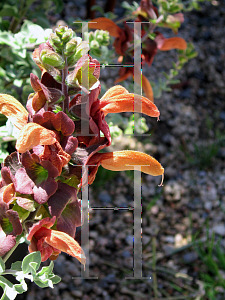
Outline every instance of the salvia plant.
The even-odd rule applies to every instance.
[[[41,78],[32,73],[30,75],[30,82],[34,92],[28,96],[26,108],[16,99],[12,96],[7,94],[0,94],[0,113],[4,114],[20,132],[15,144],[16,151],[7,156],[2,164],[0,187],[0,233],[1,237],[0,250],[0,284],[3,289],[2,299],[14,299],[18,293],[22,293],[27,290],[25,279],[29,279],[41,287],[51,286],[59,282],[60,278],[53,274],[53,263],[40,269],[40,264],[48,259],[55,260],[62,251],[76,258],[85,266],[85,254],[81,247],[75,239],[76,227],[81,226],[81,201],[78,197],[78,192],[93,182],[100,165],[104,168],[112,171],[133,170],[135,165],[140,166],[142,172],[155,176],[163,176],[164,170],[160,163],[152,157],[144,153],[128,150],[124,151],[106,152],[111,143],[111,133],[105,117],[108,113],[135,112],[142,112],[147,115],[158,119],[160,114],[158,109],[154,103],[146,97],[130,93],[124,87],[117,85],[112,87],[100,98],[100,63],[88,54],[89,46],[87,42],[76,36],[72,30],[66,26],[59,26],[50,35],[47,41],[34,50],[33,59],[41,71]],[[30,254],[23,259],[12,264],[10,269],[5,269],[5,263],[19,244],[27,241]],[[93,37],[93,41],[98,41],[99,45],[103,45],[107,37],[100,29]],[[3,276],[7,274],[14,275],[19,283],[14,285]]]
[[[178,60],[173,66],[169,74],[163,73],[152,85],[143,72],[141,81],[139,80],[140,76],[134,76],[134,80],[137,84],[141,85],[146,96],[153,101],[153,93],[156,98],[161,96],[162,91],[171,91],[170,85],[178,83],[180,80],[175,79],[183,65],[198,54],[192,44],[187,42],[182,38],[174,35],[178,33],[178,30],[184,21],[184,16],[181,11],[187,9],[182,1],[176,0],[167,1],[161,0],[154,1],[155,5],[149,0],[141,0],[139,4],[133,0],[133,6],[125,1],[121,4],[126,10],[125,16],[118,20],[113,20],[105,16],[93,19],[89,24],[89,28],[101,30],[107,30],[111,36],[115,38],[113,44],[116,55],[117,63],[122,65],[119,71],[119,75],[114,83],[121,82],[134,75],[135,65],[132,68],[134,53],[134,48],[138,45],[134,43],[134,37],[137,33],[134,27],[130,23],[142,22],[141,34],[138,38],[141,42],[141,53],[142,65],[148,65],[150,68],[156,55],[161,51],[168,51],[175,48],[179,51]],[[168,38],[162,32],[161,28],[172,29],[172,36]],[[188,9],[195,8],[192,5]],[[90,35],[89,41],[93,38]],[[135,70],[137,72],[141,70]]]

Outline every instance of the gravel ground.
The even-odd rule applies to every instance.
[[[157,260],[158,299],[180,299],[171,297],[188,295],[182,299],[197,299],[198,294],[204,294],[201,283],[198,281],[200,273],[204,268],[194,248],[187,246],[191,241],[192,234],[198,234],[198,238],[205,242],[207,227],[211,235],[213,231],[220,240],[223,251],[225,247],[225,158],[224,128],[225,124],[225,38],[225,1],[213,1],[214,5],[207,3],[202,4],[202,10],[185,13],[185,20],[179,33],[186,41],[194,43],[199,55],[184,66],[179,76],[182,83],[174,87],[172,93],[165,93],[155,102],[161,113],[160,122],[146,118],[151,130],[151,138],[140,141],[123,139],[116,142],[114,149],[118,149],[123,146],[145,152],[157,158],[165,168],[165,179],[163,187],[158,187],[160,179],[145,175],[142,176],[142,218],[143,276],[153,279],[124,279],[133,276],[133,210],[90,210],[90,277],[98,277],[98,279],[74,279],[82,274],[80,265],[75,259],[63,254],[55,261],[55,273],[62,277],[62,281],[52,289],[40,289],[33,284],[26,295],[22,295],[17,299],[36,300],[49,299],[60,300],[84,299],[125,300],[153,299],[156,287],[153,283],[154,274],[154,260]],[[103,207],[118,207],[133,206],[133,177],[121,172],[112,178],[96,182],[89,190],[90,206]],[[145,69],[151,81],[159,76],[160,72],[170,70],[172,59],[176,57],[175,51],[158,53],[151,68]],[[67,5],[65,15],[79,16],[72,0]],[[115,78],[111,71],[105,85],[111,86]],[[174,278],[177,271],[186,274],[186,278]],[[80,6],[79,15],[85,16],[84,7]],[[224,299],[225,290],[221,289],[219,299]],[[205,295],[200,299],[208,299]],[[78,2],[77,7],[83,4]],[[193,297],[187,298],[190,293]],[[77,236],[79,240],[79,230]]]

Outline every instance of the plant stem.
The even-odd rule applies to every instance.
[[[8,251],[3,258],[4,264],[12,254],[19,244],[20,242],[20,238],[22,237],[17,238],[19,239],[16,238],[16,242],[15,246]]]
[[[69,102],[68,87],[65,82],[66,78],[66,77],[68,74],[68,68],[66,65],[65,67],[62,71],[62,92],[65,97],[64,101],[63,102],[63,111],[66,113],[69,109]]]
[[[115,22],[115,24],[119,24],[124,22],[130,19],[134,19],[138,16],[132,15],[128,15],[126,16],[121,18]]]
[[[28,9],[34,1],[35,0],[30,0],[27,5],[26,1],[27,2],[26,0],[23,1],[21,1],[20,6],[20,8],[18,14],[19,18],[13,17],[13,18],[10,24],[9,29],[12,33],[16,33],[16,31],[17,27],[22,20],[26,14]]]

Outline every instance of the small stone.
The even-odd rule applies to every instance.
[[[67,288],[67,284],[61,281],[61,283],[60,281],[58,285],[59,289],[63,289],[62,290]]]
[[[104,203],[111,203],[112,199],[109,193],[108,192],[103,190],[103,191],[100,192],[98,196],[99,200]]]
[[[183,241],[183,236],[180,234],[176,234],[175,237],[174,241],[175,243],[175,247],[180,247],[184,244],[182,243]]]
[[[165,253],[165,255],[169,255],[173,252],[174,248],[174,247],[167,245],[163,245],[162,247]]]
[[[80,298],[82,298],[83,294],[84,293],[80,290],[72,290],[71,293],[73,296]]]
[[[208,211],[209,211],[213,208],[211,207],[213,206],[211,201],[206,201],[208,202],[204,203],[204,208]]]
[[[126,258],[126,257],[130,257],[131,255],[129,251],[126,250],[122,252],[122,256]]]
[[[73,300],[74,299],[70,294],[69,292],[65,291],[61,296],[63,300]]]
[[[189,252],[183,255],[183,259],[185,263],[192,263],[198,259],[198,254],[194,251],[190,252]]]
[[[93,290],[93,292],[97,295],[101,295],[103,290],[101,289],[103,288],[98,287],[100,286],[94,285]]]
[[[128,235],[125,240],[126,241],[128,245],[133,246],[133,242],[134,238],[133,235]]]
[[[212,229],[212,231],[213,231],[217,234],[221,236],[225,236],[225,225],[223,224],[217,224],[219,225],[215,225]]]
[[[156,205],[154,205],[153,207],[152,205],[151,212],[153,215],[157,215],[159,211],[159,207]]]
[[[174,244],[175,238],[174,240],[174,236],[163,236],[162,239],[163,241],[171,244]]]
[[[181,198],[182,191],[182,187],[176,182],[169,182],[165,185],[164,189],[165,199],[168,201],[179,201]]]
[[[107,282],[111,284],[116,282],[116,278],[115,274],[110,274],[106,276],[105,279]]]

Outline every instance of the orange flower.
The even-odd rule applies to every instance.
[[[153,92],[152,87],[149,81],[139,70],[140,69],[135,69],[136,74],[139,73],[139,75],[134,77],[133,77],[136,82],[140,85],[141,85],[146,96],[150,101],[154,102]],[[131,76],[134,76],[134,68],[130,67],[123,67],[125,66],[121,67],[119,73],[120,77],[116,79],[114,83],[117,83],[125,80]]]
[[[85,255],[82,249],[78,243],[70,236],[64,232],[54,230],[50,229],[55,223],[56,217],[51,218],[47,218],[43,219],[36,223],[29,229],[29,233],[27,239],[31,242],[29,246],[29,252],[40,251],[41,253],[42,262],[47,260],[49,258],[54,261],[62,251],[78,259],[81,263],[85,265],[86,260]]]
[[[2,187],[1,192],[0,190],[0,195],[2,198],[3,202],[10,204],[14,199],[13,197],[14,197],[15,192],[15,188],[13,183],[11,183],[6,186]]]
[[[56,134],[52,131],[45,128],[38,124],[34,123],[29,123],[25,125],[21,131],[16,144],[16,148],[18,152],[23,153],[29,150],[38,145],[51,145],[55,143],[56,141]]]
[[[88,162],[88,165],[97,165],[89,174],[89,185],[94,181],[99,165],[106,169],[113,171],[117,171],[134,170],[135,166],[139,166],[141,171],[149,175],[158,176],[162,175],[162,183],[163,181],[164,173],[164,169],[161,165],[156,159],[151,156],[141,152],[129,150],[122,151],[118,151],[105,153],[97,153],[92,156]]]
[[[14,125],[19,129],[22,129],[25,124],[27,123],[28,117],[28,113],[21,103],[13,97],[7,94],[0,94],[0,113],[4,114],[7,118],[9,118]]]
[[[143,96],[131,93],[129,93],[126,89],[121,86],[114,86],[107,91],[99,101],[99,107],[93,107],[93,113],[99,109],[104,112],[105,117],[109,113],[133,112],[137,112],[146,114],[149,116],[158,118],[160,114],[159,110],[153,102],[147,98]]]
[[[136,166],[141,166],[141,171],[147,174],[154,176],[158,176],[163,174],[164,173],[164,169],[159,162],[155,159],[153,157],[141,152],[129,150],[125,150],[123,151],[118,151],[106,153],[99,153],[100,163],[104,168],[109,170],[116,171],[133,170],[135,165]]]

